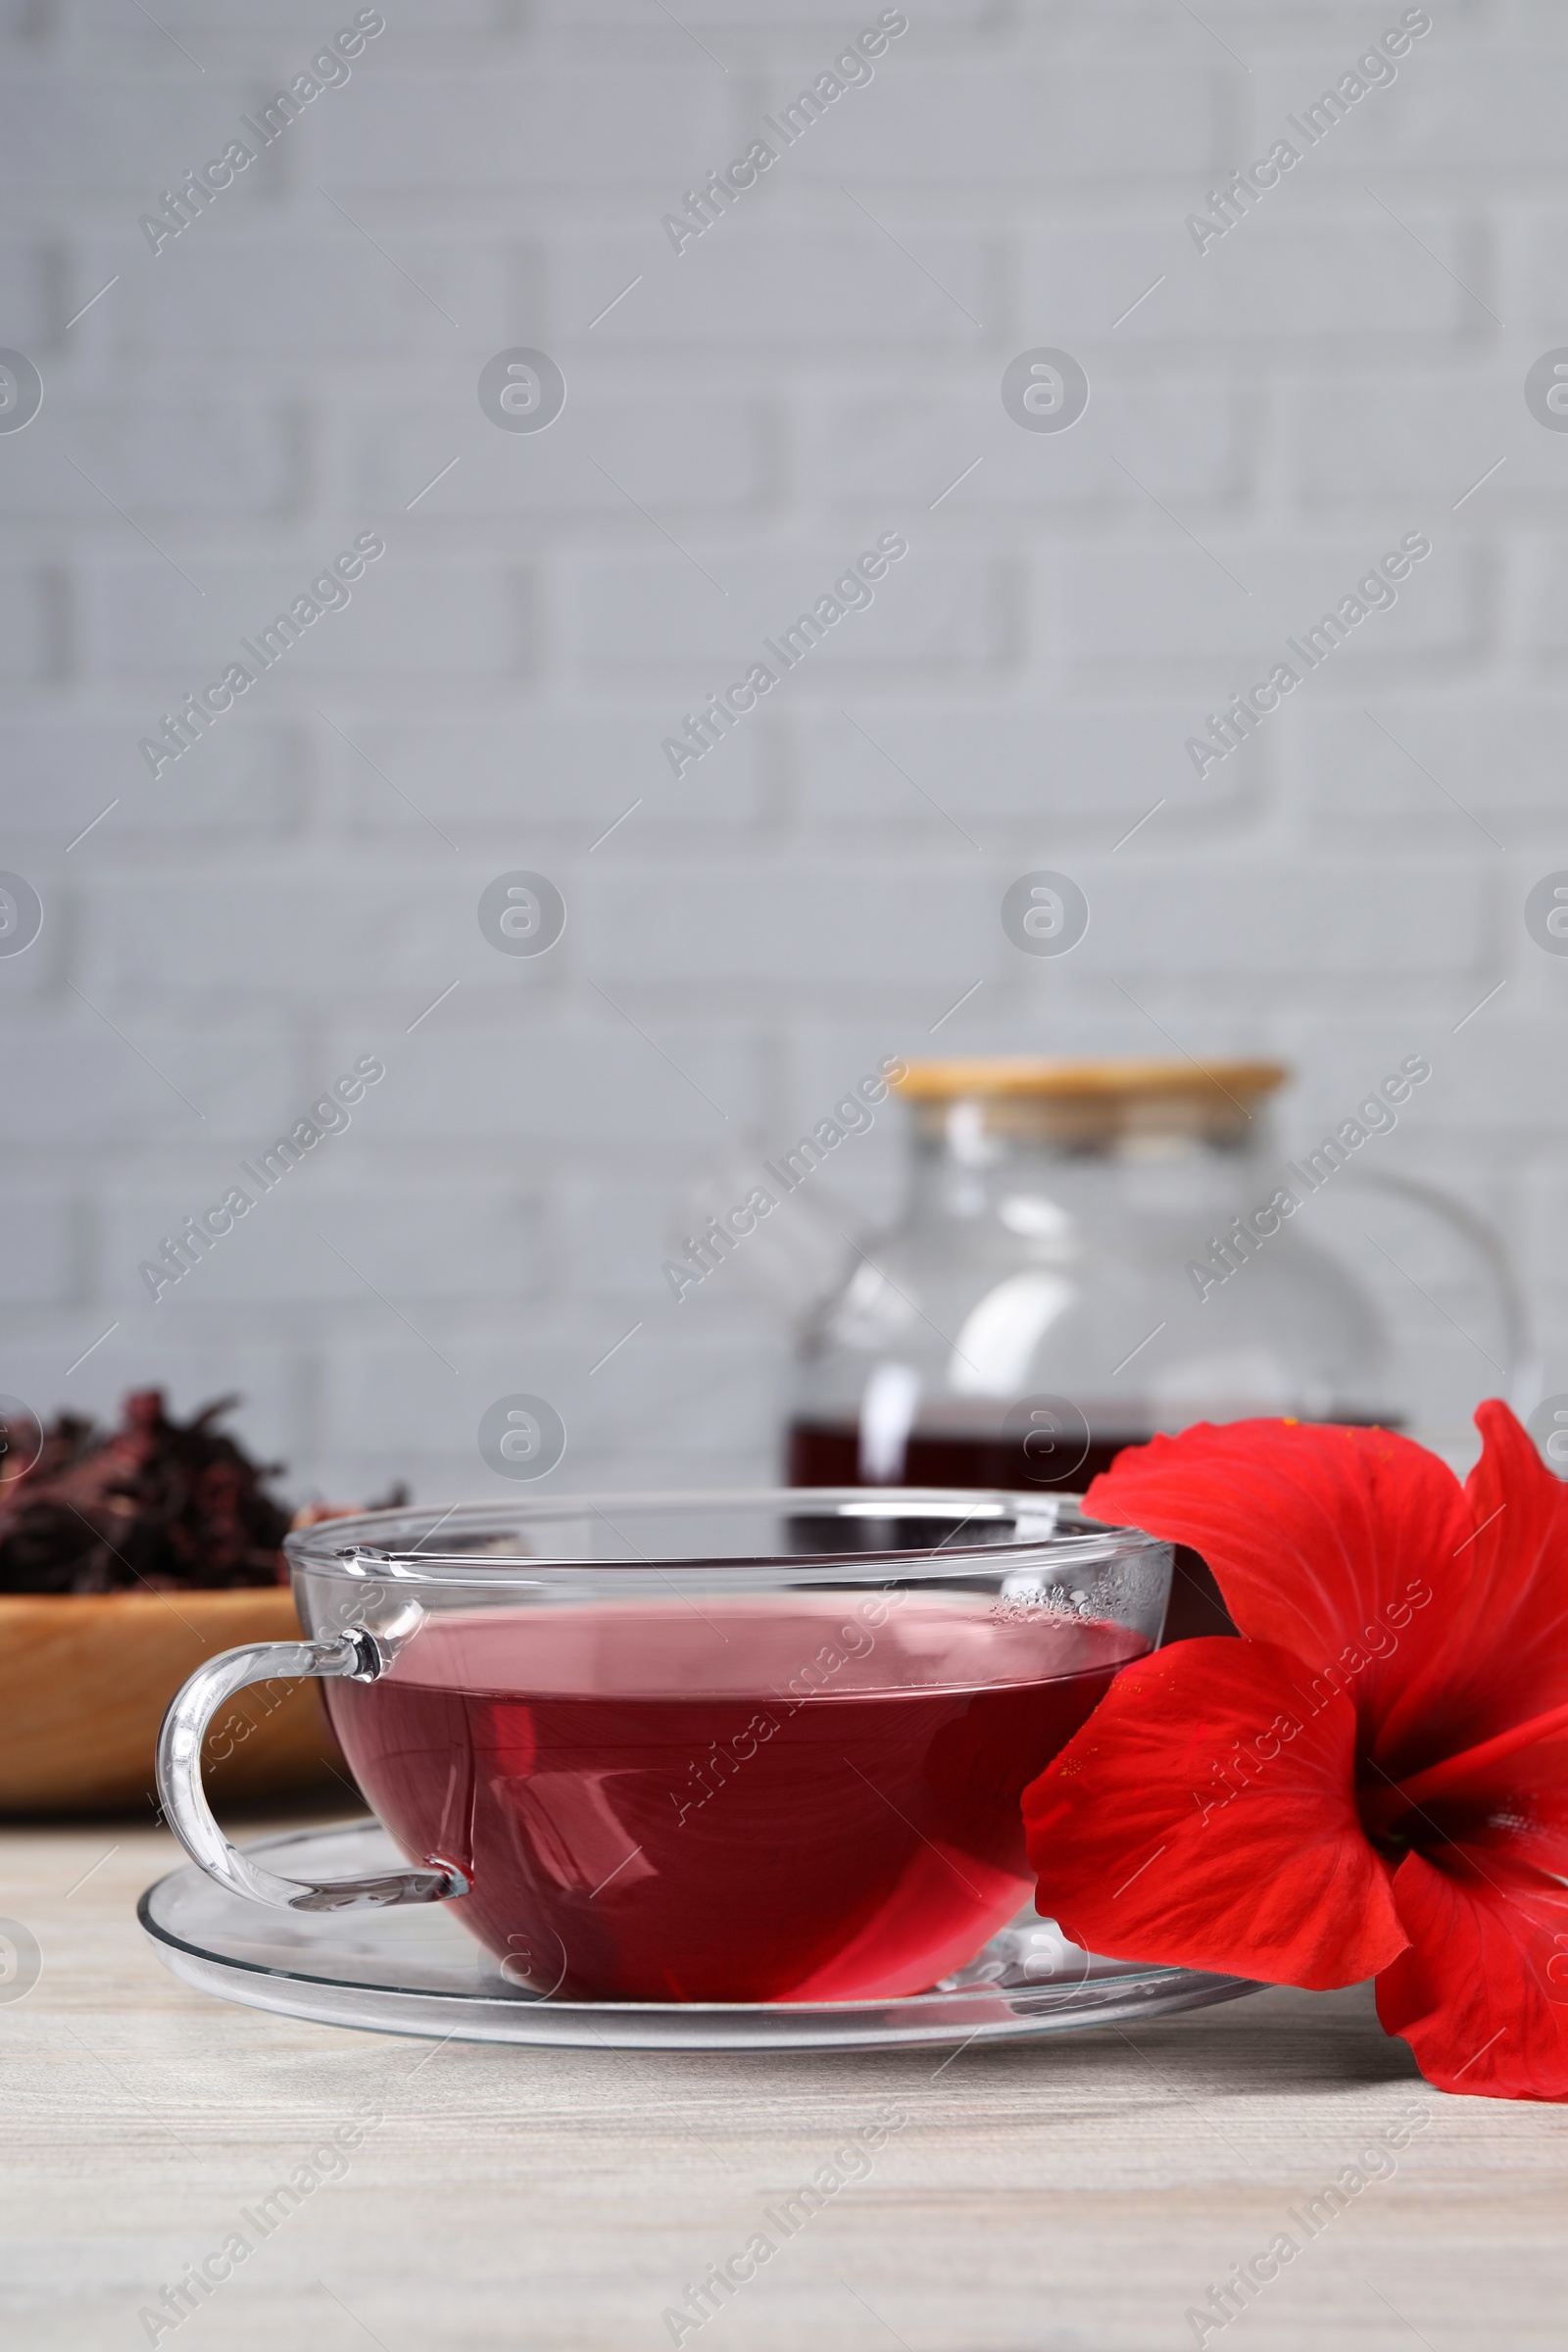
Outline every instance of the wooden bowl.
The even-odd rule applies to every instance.
[[[63,1595],[0,1595],[0,1814],[57,1814],[156,1803],[155,1753],[158,1731],[170,1700],[189,1674],[212,1654],[244,1643],[301,1638],[292,1592],[279,1587],[249,1590]],[[203,1773],[217,1801],[353,1788],[313,1680],[243,1690],[220,1711],[206,1741]]]

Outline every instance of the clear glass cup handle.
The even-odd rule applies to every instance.
[[[207,1661],[189,1678],[172,1701],[161,1728],[157,1753],[157,1785],[167,1820],[188,1854],[211,1878],[234,1891],[268,1905],[309,1912],[389,1907],[450,1899],[467,1893],[470,1882],[460,1868],[438,1856],[428,1857],[430,1868],[320,1883],[291,1881],[260,1868],[228,1841],[211,1811],[201,1781],[204,1735],[218,1706],[240,1690],[270,1679],[344,1678],[368,1683],[380,1677],[390,1660],[372,1633],[356,1625],[331,1641],[259,1643],[236,1647]]]

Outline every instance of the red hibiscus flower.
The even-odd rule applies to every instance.
[[[1379,2016],[1439,2088],[1510,2097],[1568,2100],[1568,1496],[1510,1411],[1494,1400],[1478,1411],[1484,1453],[1463,1487],[1437,1456],[1388,1432],[1265,1421],[1200,1427],[1126,1452],[1088,1491],[1089,1514],[1195,1547],[1210,1563],[1243,1639],[1196,1639],[1126,1667],[1096,1712],[1022,1800],[1040,1907],[1089,1949],[1324,1989],[1375,1977]]]

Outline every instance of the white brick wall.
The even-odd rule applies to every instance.
[[[733,1281],[673,1307],[658,1267],[693,1173],[777,1144],[885,1053],[930,1050],[930,1025],[977,979],[937,1041],[950,1051],[1278,1052],[1303,1072],[1282,1129],[1297,1143],[1404,1052],[1436,1061],[1384,1163],[1449,1182],[1508,1231],[1543,1320],[1549,1386],[1568,1388],[1567,967],[1525,934],[1524,894],[1568,857],[1568,444],[1525,410],[1525,369],[1568,334],[1568,16],[1526,0],[1434,0],[1432,33],[1237,227],[1200,256],[1183,221],[1361,51],[1381,21],[1332,0],[1213,0],[1201,17],[1143,0],[926,0],[875,69],[680,255],[660,220],[878,14],[807,0],[413,0],[301,120],[155,258],[136,220],[355,12],[274,0],[31,0],[0,11],[0,339],[41,369],[44,411],[0,446],[0,858],[45,897],[44,937],[1,964],[0,1390],[106,1408],[130,1382],[163,1379],[182,1405],[237,1386],[256,1444],[290,1458],[295,1492],[368,1493],[402,1472],[432,1499],[490,1487],[472,1433],[497,1393],[541,1390],[567,1418],[569,1483],[755,1475],[770,1462],[784,1342]],[[1409,528],[1435,553],[1245,750],[1197,778],[1183,741]],[[365,1053],[388,1067],[339,1133],[154,1307],[136,1263]],[[729,740],[677,781],[660,743],[883,531],[899,528],[910,554]],[[151,780],[136,741],[368,526],[388,552],[186,757]],[[1046,862],[1076,874],[1095,910],[1082,950],[1046,967],[1007,950],[996,906],[1017,872]],[[497,956],[475,920],[483,886],[516,867],[547,871],[568,901],[566,936],[538,962]],[[998,396],[1005,364],[1037,344],[1074,351],[1094,390],[1072,432],[1023,433]],[[569,397],[548,433],[501,433],[475,397],[484,362],[516,343],[556,357]],[[1436,1389],[1486,1385],[1447,1325],[1390,1297]],[[889,1112],[832,1178],[853,1208],[891,1198],[898,1120]]]

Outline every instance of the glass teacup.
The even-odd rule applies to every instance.
[[[174,1698],[160,1740],[159,1783],[171,1826],[210,1876],[261,1901],[313,1911],[445,1899],[521,1989],[581,1999],[750,2002],[877,1999],[922,1990],[964,1963],[1030,1898],[1019,1796],[1089,1714],[1119,1668],[1157,1642],[1169,1592],[1171,1548],[1142,1534],[1096,1526],[1069,1496],[865,1489],[508,1501],[329,1521],[286,1540],[306,1642],[257,1645],[209,1661]],[[247,1683],[320,1675],[329,1715],[367,1800],[414,1866],[380,1878],[308,1886],[265,1872],[224,1839],[200,1789],[201,1737],[215,1708]]]

